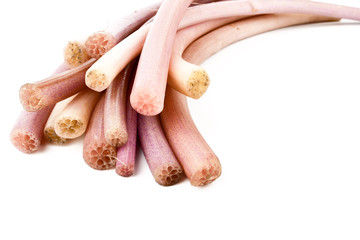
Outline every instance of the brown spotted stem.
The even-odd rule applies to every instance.
[[[231,17],[233,18],[217,19],[194,25],[181,30],[177,32],[171,56],[168,77],[168,83],[171,87],[187,96],[197,99],[201,97],[206,91],[210,83],[209,77],[206,71],[200,66],[189,63],[182,59],[182,55],[187,46],[192,42],[206,33],[221,26],[240,19],[244,17]]]
[[[102,94],[89,89],[85,89],[79,93],[70,101],[62,112],[56,117],[55,124],[55,131],[58,136],[69,139],[73,139],[81,136],[85,131],[87,127],[93,110],[98,100],[101,95]]]
[[[56,119],[60,113],[64,110],[68,103],[72,100],[74,96],[68,98],[57,103],[53,109],[46,123],[44,130],[44,136],[47,141],[56,144],[63,144],[68,140],[65,138],[61,137],[55,133],[55,125]]]

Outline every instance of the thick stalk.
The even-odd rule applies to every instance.
[[[22,86],[19,91],[20,101],[26,111],[37,111],[41,109],[46,106],[53,105],[60,101],[65,99],[77,93],[86,88],[84,77],[85,73],[90,66],[94,63],[95,59],[91,59],[83,64],[75,68],[68,70],[62,72],[40,81],[33,83],[28,83]]]
[[[75,96],[62,112],[58,115],[55,121],[55,131],[57,135],[64,138],[73,139],[81,136],[85,132],[93,110],[101,94],[89,89],[85,89]]]
[[[44,128],[48,118],[54,106],[48,106],[37,112],[28,112],[23,110],[18,119],[12,130],[10,135],[10,139],[14,146],[19,150],[25,153],[32,153],[38,150],[41,144]]]
[[[105,170],[114,168],[116,163],[116,148],[108,144],[105,139],[104,130],[104,123],[103,119],[104,111],[104,99],[105,101],[104,94],[98,102],[94,110],[88,127],[85,136],[83,146],[83,157],[86,163],[91,167],[98,170]]]
[[[129,80],[132,75],[133,66],[134,65],[130,64],[119,74],[106,91],[105,95],[104,124],[105,138],[108,144],[117,147],[124,145],[128,140],[128,136],[126,120],[126,103],[127,89]]]
[[[63,144],[68,140],[65,138],[61,137],[56,134],[55,129],[55,125],[56,119],[59,115],[66,107],[71,100],[72,100],[74,96],[68,98],[57,103],[53,109],[46,123],[44,130],[44,136],[47,141],[56,144]]]
[[[99,58],[103,55],[114,46],[135,31],[156,14],[157,11],[160,6],[160,3],[156,3],[136,11],[126,16],[111,24],[106,30],[97,32],[88,37],[85,43],[86,52],[93,58]]]
[[[73,68],[79,66],[87,61],[91,58],[86,51],[85,46],[85,41],[86,40],[83,39],[76,41],[69,41],[66,45],[63,52],[64,58],[65,63],[71,68]]]
[[[297,13],[304,13],[356,20],[360,20],[360,9],[323,3],[299,0],[287,1],[282,0],[264,1],[254,1],[226,1],[201,5],[189,8],[180,22],[179,29],[203,22],[215,19],[239,16],[246,16],[257,15],[267,13],[286,13],[290,12]],[[136,31],[114,47],[98,60],[86,73],[86,83],[88,87],[97,91],[102,91],[108,87],[117,74],[121,72],[130,61],[140,54],[141,50],[146,38],[148,32],[152,23],[150,23]],[[149,96],[144,94],[138,98],[141,103],[147,100],[156,102],[156,98],[149,100]],[[157,109],[161,108],[162,103],[156,103]],[[153,93],[160,91],[160,88]],[[153,90],[146,90],[151,92]]]
[[[158,184],[166,186],[172,185],[178,182],[181,178],[183,172],[181,167],[174,154],[167,140],[162,128],[159,116],[145,116],[139,114],[138,125],[139,137],[144,154],[152,174]]]
[[[205,185],[210,183],[219,177],[221,173],[221,166],[217,157],[210,147],[203,138],[192,119],[190,114],[185,96],[169,87],[168,88],[166,94],[164,111],[161,114],[162,123],[169,142],[174,152],[181,164],[187,177],[189,178],[192,185],[197,186]],[[289,15],[270,15],[260,16],[243,20],[227,25],[207,34],[190,45],[183,54],[184,58],[190,62],[195,64],[199,64],[207,58],[227,45],[231,43],[262,32],[293,25],[323,21],[332,21],[335,19],[331,18],[313,16],[288,14]]]
[[[145,115],[154,115],[158,114],[162,111],[167,79],[170,56],[173,44],[179,24],[187,8],[193,0],[164,0],[159,10],[147,35],[140,58],[136,74],[133,88],[130,97],[131,106],[139,113]]]
[[[181,30],[177,32],[172,51],[169,69],[168,78],[168,83],[171,87],[187,96],[191,97],[196,99],[201,97],[207,89],[210,83],[209,77],[206,71],[201,67],[197,65],[184,64],[184,60],[182,59],[182,55],[187,46],[192,42],[201,36],[210,31],[221,26],[240,19],[244,17],[231,17],[233,18],[217,19],[213,20],[191,26]]]

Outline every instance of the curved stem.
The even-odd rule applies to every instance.
[[[203,138],[192,119],[190,113],[185,96],[169,87],[168,86],[166,94],[164,111],[161,114],[162,123],[168,140],[175,154],[183,167],[185,173],[192,185],[196,186],[205,185],[213,181],[219,177],[221,173],[221,165],[216,155]],[[239,21],[225,26],[213,31],[202,37],[190,45],[186,50],[183,55],[185,59],[193,63],[198,64],[227,45],[223,43],[230,43],[258,33],[287,26],[311,22],[335,20],[332,18],[304,15],[290,15],[269,15],[259,16]],[[227,34],[221,30],[227,28]]]

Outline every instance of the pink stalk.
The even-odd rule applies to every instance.
[[[25,153],[31,153],[37,151],[41,143],[45,126],[50,115],[54,107],[55,103],[54,103],[47,106],[36,112],[32,112],[22,111],[15,125],[12,130],[10,135],[10,139],[14,146],[21,151]],[[51,76],[55,76],[67,70],[68,68],[64,62],[53,72]]]
[[[84,77],[86,70],[94,63],[95,59],[91,59],[82,65],[55,75],[38,82],[32,83],[28,83],[22,86],[19,91],[20,101],[26,111],[37,111],[41,109],[46,106],[53,105],[60,101],[65,99],[81,91],[86,87]]]
[[[55,131],[58,136],[69,139],[73,139],[81,136],[85,132],[93,110],[101,94],[89,89],[85,89],[78,94],[70,101],[62,112],[56,117],[55,124]]]
[[[91,58],[86,51],[85,46],[85,40],[79,40],[77,41],[69,41],[65,47],[63,52],[64,58],[65,63],[71,68],[79,66],[87,61]]]
[[[167,87],[164,109],[161,114],[161,118],[165,133],[170,144],[174,152],[182,166],[186,175],[193,186],[202,186],[210,183],[219,177],[221,173],[221,165],[217,157],[210,147],[203,138],[192,119],[187,104],[186,97],[182,94],[169,87]]]
[[[139,115],[138,124],[139,137],[144,154],[152,174],[158,184],[166,186],[173,185],[179,181],[182,175],[182,168],[178,162],[167,140],[162,128],[159,116],[149,116]]]
[[[105,138],[108,144],[117,147],[124,145],[128,140],[128,136],[126,120],[126,104],[127,88],[129,80],[132,75],[133,66],[131,64],[126,68],[119,74],[106,91],[105,95],[104,118],[104,124]]]
[[[181,30],[176,34],[176,36],[171,56],[168,77],[168,83],[171,87],[187,96],[191,97],[196,99],[201,97],[207,89],[210,83],[209,77],[206,71],[201,67],[197,65],[191,64],[187,62],[182,59],[182,55],[187,46],[192,42],[204,34],[212,30],[221,26],[242,18],[243,17],[231,17],[233,18],[218,19],[212,20],[202,23],[191,26]]]
[[[208,184],[220,176],[221,172],[221,166],[217,157],[210,147],[203,138],[198,130],[191,117],[187,104],[186,97],[178,92],[169,87],[166,93],[165,106],[161,116],[164,129],[169,142],[175,154],[183,167],[185,174],[189,178],[192,185],[197,186]],[[259,16],[239,21],[225,26],[211,32],[197,40],[188,47],[183,55],[185,59],[195,64],[199,64],[213,54],[229,44],[244,38],[267,31],[292,25],[302,24],[311,22],[332,21],[339,19],[309,15],[292,14],[286,15],[267,15]]]
[[[114,23],[108,27],[105,31],[96,32],[87,38],[85,42],[85,47],[87,52],[91,57],[95,58],[99,58],[103,55],[114,46],[140,27],[147,21],[156,14],[157,11],[160,6],[160,3],[156,3],[139,10],[138,10]]]
[[[227,46],[233,43],[258,34],[277,29],[296,25],[320,22],[337,21],[341,20],[337,18],[303,14],[281,14],[277,15],[266,15],[256,16],[229,24],[215,30],[205,35],[192,43],[186,50],[183,55],[184,61],[188,61],[194,64],[200,64],[214,54]]]
[[[156,3],[136,11],[125,17],[120,19],[112,24],[105,30],[96,32],[87,38],[85,42],[85,49],[89,56],[95,58],[99,58],[118,43],[124,39],[143,25],[147,21],[151,19],[155,15],[159,8],[161,3]],[[199,4],[203,4],[213,2],[217,2],[213,0],[198,0],[193,5]],[[75,48],[76,51],[80,50],[79,48]],[[78,58],[72,57],[76,59]]]
[[[300,13],[307,13],[345,19],[360,20],[360,9],[323,3],[300,0],[286,1],[282,0],[264,1],[253,1],[225,1],[217,3],[212,3],[196,6],[188,9],[179,25],[179,29],[203,22],[215,19],[232,17],[237,16],[246,16],[257,15],[265,13],[289,12]],[[146,38],[148,32],[152,24],[150,23],[136,31],[128,37],[115,46],[97,61],[86,73],[86,82],[87,86],[96,91],[102,91],[108,87],[113,79],[119,74],[130,61],[140,54],[141,50]],[[161,103],[154,109],[161,109]],[[149,64],[154,65],[154,61],[150,61]],[[144,99],[148,99],[147,95]],[[139,94],[140,99],[142,94]]]
[[[159,113],[162,111],[165,92],[169,61],[170,56],[168,51],[171,51],[173,41],[178,24],[177,15],[174,15],[173,22],[176,23],[170,27],[172,28],[163,27],[168,31],[171,29],[169,33],[163,32],[161,28],[164,21],[158,22],[155,20],[160,19],[162,7],[161,7],[155,19],[152,27],[149,32],[140,58],[139,65],[130,99],[133,107],[138,112],[145,115],[154,115]],[[302,8],[298,9],[293,7],[293,1],[283,1],[287,7],[273,7],[277,4],[270,1],[256,1],[252,2],[250,0],[247,4],[243,4],[239,11],[248,8],[248,13],[257,14],[272,12],[293,11],[296,9],[296,11],[303,12]],[[331,14],[333,12],[325,11],[317,5],[307,5],[308,1],[297,1],[300,6],[309,8],[307,13],[314,13]],[[222,4],[230,3],[232,2],[225,2]],[[182,9],[180,16],[183,15]],[[360,16],[353,16],[359,18],[360,20]],[[219,5],[223,3],[220,1]]]
[[[105,139],[104,130],[104,123],[103,119],[104,111],[104,105],[105,99],[103,95],[97,104],[93,112],[92,116],[85,135],[83,146],[83,157],[86,163],[91,167],[98,170],[103,170],[110,169],[115,167],[116,159],[116,148],[108,144]]]
[[[35,112],[28,112],[23,110],[18,119],[10,134],[10,139],[14,146],[19,150],[25,153],[32,153],[38,150],[42,140],[44,128],[48,118],[54,106],[49,106],[39,111]]]
[[[248,16],[264,14],[296,13],[303,14],[309,14],[339,18],[349,19],[359,21],[360,19],[360,9],[351,7],[332,4],[312,1],[296,0],[270,0],[272,1],[264,0],[244,0],[240,1],[230,1],[216,2],[191,8],[186,12],[182,23],[193,22],[199,20],[201,17],[201,21],[207,21],[211,19],[224,18],[234,16],[244,15]]]
[[[116,173],[121,176],[127,177],[133,175],[134,171],[135,161],[136,156],[137,136],[137,119],[138,115],[136,111],[132,107],[130,103],[128,94],[126,106],[126,120],[128,136],[128,140],[126,144],[119,148],[117,150]],[[130,93],[130,89],[128,89],[129,94]]]
[[[133,108],[139,113],[145,115],[154,115],[158,114],[162,111],[167,79],[170,56],[177,29],[180,22],[187,8],[193,0],[164,0],[158,12],[155,17],[153,24],[148,33],[144,45],[140,58],[130,99]]]

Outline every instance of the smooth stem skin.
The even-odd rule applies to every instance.
[[[68,70],[45,79],[38,82],[32,83],[28,83],[22,86],[19,91],[20,101],[26,111],[37,111],[41,109],[46,106],[53,105],[60,101],[65,99],[77,93],[86,88],[84,79],[84,75],[87,70],[95,61],[95,59],[91,59],[83,64],[75,68]]]
[[[341,18],[359,21],[360,19],[360,8],[351,7],[332,4],[313,1],[301,0],[270,0],[272,1],[264,0],[244,0],[240,1],[230,1],[216,2],[193,7],[188,9],[184,16],[184,20],[183,23],[195,21],[200,18],[204,21],[207,21],[211,19],[215,19],[241,15],[248,16],[264,14],[298,13],[301,14],[310,14],[322,16],[326,16],[336,18]],[[193,14],[197,12],[197,15]]]
[[[131,104],[137,112],[144,115],[151,116],[158,114],[162,111],[166,85],[171,52],[173,44],[179,24],[187,8],[192,2],[194,0],[164,0],[155,17],[152,25],[147,35],[140,58],[136,74],[133,88],[130,97]]]
[[[317,15],[322,15],[331,17],[360,20],[360,9],[329,4],[298,0],[291,1],[273,0],[268,3],[263,1],[226,1],[201,5],[189,8],[186,12],[179,26],[179,30],[186,27],[206,21],[221,18],[240,16],[245,16],[258,15],[264,13],[286,12],[311,13]],[[113,79],[125,68],[130,61],[140,54],[148,32],[153,23],[149,23],[130,35],[114,47],[99,59],[86,73],[86,85],[90,88],[96,91],[102,91],[108,87]],[[262,12],[251,7],[252,2],[256,5],[263,4]]]
[[[171,87],[187,96],[197,99],[203,95],[207,89],[210,83],[206,71],[200,66],[184,60],[182,56],[184,49],[193,41],[197,38],[196,32],[201,32],[201,25],[208,25],[215,20],[192,26],[184,29],[178,32],[175,42],[170,65],[168,83]],[[279,28],[282,23],[284,27],[298,23],[301,24],[309,22],[317,22],[339,20],[336,18],[322,17],[314,15],[290,15],[289,17],[285,16],[279,17],[279,25],[273,21],[266,21],[262,26],[264,30],[271,30],[272,24],[275,28]],[[255,21],[261,21],[262,18],[268,19],[269,18],[275,18],[268,16],[261,16],[257,17],[253,17],[243,21],[238,22],[240,26],[235,26],[235,24],[230,24],[224,28],[227,29],[238,35],[240,34],[234,31],[241,31],[244,36],[248,36],[250,30],[255,34],[259,33],[259,26]],[[226,41],[225,37],[220,37],[222,40],[217,42],[213,42],[214,46],[222,47],[222,41]],[[258,28],[247,28],[243,29],[241,25],[248,25],[252,24]],[[198,58],[207,51],[203,52],[198,52]],[[218,39],[220,34],[216,34]]]
[[[136,155],[137,139],[137,121],[138,115],[136,111],[132,107],[129,100],[130,90],[132,88],[128,88],[128,94],[126,102],[126,123],[127,127],[128,139],[127,143],[121,147],[120,146],[117,150],[116,173],[121,176],[126,177],[133,175],[134,171]]]
[[[185,96],[169,87],[168,88],[166,94],[164,111],[161,113],[161,117],[165,133],[174,152],[183,167],[185,174],[189,178],[192,185],[197,186],[205,185],[213,181],[220,176],[221,170],[221,166],[219,161],[215,154],[202,137],[191,117]],[[208,57],[230,44],[234,42],[256,34],[271,30],[288,26],[313,22],[330,21],[339,20],[333,18],[296,14],[289,14],[285,15],[267,15],[259,16],[243,20],[225,26],[213,31],[202,37],[190,45],[186,50],[183,55],[185,59],[192,63],[199,64]]]
[[[63,52],[64,58],[64,62],[71,68],[73,68],[79,66],[87,61],[91,58],[88,54],[85,48],[85,39],[81,39],[77,41],[69,41],[66,45]]]
[[[89,124],[85,136],[83,146],[83,157],[85,162],[91,167],[98,170],[105,170],[114,168],[116,163],[116,148],[108,144],[105,139],[104,130],[104,123],[103,119],[104,111],[104,103],[105,99],[103,95],[98,102],[94,110]]]
[[[168,83],[171,87],[187,96],[197,99],[201,97],[206,91],[210,83],[209,77],[206,71],[202,67],[186,62],[182,59],[182,55],[187,46],[192,42],[201,36],[210,31],[221,26],[229,23],[244,18],[242,17],[232,17],[234,18],[229,18],[212,20],[202,23],[191,26],[181,30],[177,32],[174,44],[172,51],[169,69],[168,78]]]
[[[156,3],[136,11],[127,16],[122,18],[108,27],[105,31],[96,32],[87,38],[85,45],[86,51],[88,55],[94,58],[99,58],[103,55],[114,46],[135,31],[156,14],[157,11],[160,6],[160,3]]]
[[[106,91],[105,95],[104,124],[105,138],[107,143],[115,147],[119,147],[125,144],[128,140],[128,136],[126,120],[126,100],[128,83],[131,76],[132,76],[133,64],[130,64],[121,72],[111,84]]]
[[[99,58],[118,43],[124,39],[139,28],[156,14],[159,8],[161,3],[159,2],[146,7],[135,11],[127,16],[124,17],[113,23],[105,30],[96,32],[87,38],[85,42],[85,48],[88,55],[94,58]],[[213,2],[217,2],[213,0],[200,0],[193,3],[195,4],[203,4]]]
[[[47,141],[51,143],[58,144],[63,144],[68,140],[65,138],[61,137],[56,134],[55,129],[55,125],[56,119],[60,113],[64,110],[68,103],[72,100],[74,96],[68,98],[57,103],[53,109],[48,119],[44,128],[44,136]]]
[[[139,114],[138,117],[138,133],[141,145],[147,162],[151,171],[151,172],[157,183],[161,185],[167,186],[172,185],[178,182],[181,178],[183,172],[181,166],[177,160],[167,140],[162,128],[159,115],[153,116],[146,116]]]
[[[19,117],[10,134],[10,139],[14,146],[19,150],[25,153],[32,153],[38,150],[39,146],[40,147],[43,135],[44,127],[51,112],[54,106],[48,106],[37,112],[28,112],[23,110]]]
[[[296,25],[320,22],[337,21],[341,19],[335,18],[304,14],[276,14],[274,15],[265,15],[257,16],[232,23],[217,29],[209,33],[195,41],[187,48],[183,55],[183,59],[194,64],[200,64],[212,55],[229,45],[233,43],[258,34],[277,29]]]
[[[58,136],[69,139],[73,139],[81,136],[85,132],[93,110],[101,94],[89,89],[85,89],[78,94],[69,102],[65,108],[57,117],[55,121],[55,131]]]

